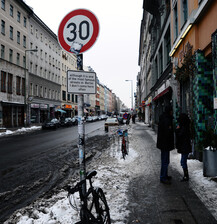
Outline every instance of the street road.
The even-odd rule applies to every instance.
[[[60,128],[56,130],[40,130],[29,133],[3,137],[0,138],[0,219],[0,223],[14,211],[28,204],[38,197],[53,190],[56,187],[64,186],[68,176],[73,174],[78,168],[78,148],[77,150],[78,133],[77,126],[74,126],[66,128]],[[98,121],[93,123],[85,123],[86,149],[87,157],[93,156],[96,152],[97,145],[102,145],[106,143],[104,129],[104,121]]]

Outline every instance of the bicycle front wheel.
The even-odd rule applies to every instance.
[[[97,208],[99,216],[98,219],[99,219],[101,223],[106,224],[111,224],[110,214],[108,205],[106,199],[106,198],[102,189],[101,188],[98,188],[97,190],[96,188],[96,192],[98,196],[98,208]]]

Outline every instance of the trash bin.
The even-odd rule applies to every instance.
[[[209,147],[209,148],[204,149],[203,152],[203,175],[206,177],[212,177],[217,176],[217,151],[215,148],[213,151],[213,149]]]

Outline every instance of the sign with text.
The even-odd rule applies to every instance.
[[[67,89],[68,93],[85,94],[96,94],[96,73],[94,72],[76,71],[72,70],[68,70],[67,73]]]

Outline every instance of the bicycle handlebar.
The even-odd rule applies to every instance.
[[[91,171],[86,174],[86,178],[84,180],[82,180],[79,182],[73,187],[67,186],[67,190],[69,194],[74,194],[74,193],[79,191],[80,190],[82,185],[86,182],[86,179],[90,180],[91,182],[91,178],[97,174],[97,171],[93,170],[95,171]]]

